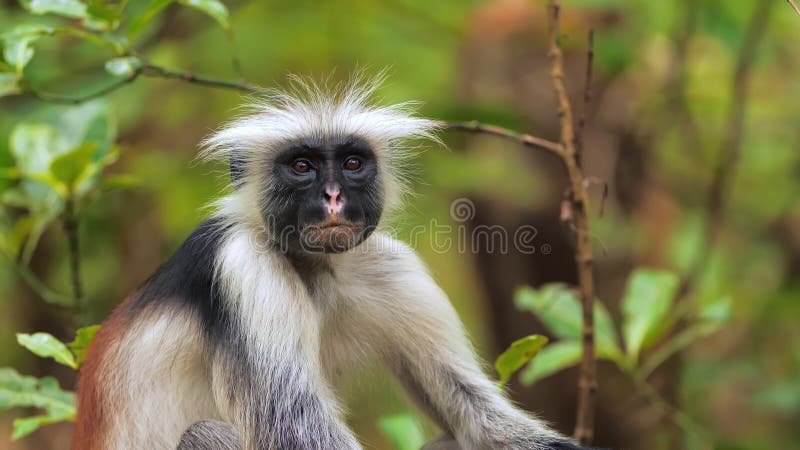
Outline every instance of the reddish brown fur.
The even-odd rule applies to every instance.
[[[110,406],[106,397],[103,392],[103,366],[108,360],[109,352],[116,348],[125,327],[123,316],[133,298],[129,298],[115,309],[113,313],[104,321],[90,347],[86,358],[81,366],[77,388],[78,411],[75,430],[72,445],[72,450],[107,450],[105,443],[108,430],[108,424],[107,420]]]

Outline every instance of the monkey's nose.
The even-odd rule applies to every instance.
[[[341,194],[341,188],[337,185],[327,185],[324,190],[324,202],[327,210],[330,215],[335,215],[341,212],[343,208],[344,204],[344,200]]]

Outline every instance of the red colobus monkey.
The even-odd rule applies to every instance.
[[[430,449],[497,449],[564,450],[581,448],[514,406],[482,371],[449,300],[411,249],[377,230],[383,215],[398,206],[403,189],[402,162],[410,153],[403,143],[412,138],[434,138],[435,122],[413,116],[411,105],[377,106],[369,101],[377,83],[352,83],[333,94],[302,80],[291,93],[275,93],[254,104],[250,112],[206,138],[204,154],[209,157],[230,160],[233,191],[220,201],[216,213],[192,233],[169,260],[109,316],[92,345],[79,379],[77,424],[73,450],[230,449],[260,450],[361,449],[358,439],[343,421],[341,406],[332,387],[341,368],[372,354],[390,366],[422,409],[443,429],[447,436],[426,446]]]

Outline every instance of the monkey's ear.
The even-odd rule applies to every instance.
[[[230,171],[231,183],[234,189],[238,189],[244,183],[245,167],[245,158],[240,150],[233,150],[230,155]]]

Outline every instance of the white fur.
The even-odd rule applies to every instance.
[[[414,116],[415,101],[386,106],[377,106],[371,100],[384,78],[381,74],[368,81],[362,76],[356,76],[348,83],[331,88],[300,77],[293,77],[289,92],[276,91],[268,92],[245,107],[246,114],[227,124],[203,141],[201,157],[205,159],[217,159],[227,162],[233,152],[238,152],[244,162],[247,180],[244,186],[257,192],[264,188],[262,176],[274,153],[282,144],[300,138],[339,137],[356,136],[366,140],[376,153],[383,182],[385,209],[390,211],[399,205],[406,187],[402,169],[403,161],[411,155],[414,148],[409,142],[418,138],[438,140],[432,133],[438,126],[438,122]]]
[[[160,310],[158,315],[143,314],[137,324],[126,331],[119,342],[110,348],[111,354],[107,355],[102,372],[104,376],[101,382],[108,386],[106,404],[114,411],[106,411],[106,416],[112,419],[106,448],[110,450],[127,450],[137,448],[162,449],[173,449],[184,430],[196,420],[220,418],[212,396],[209,373],[204,365],[202,337],[197,318],[186,312],[165,313]],[[146,411],[155,411],[153,416]]]

